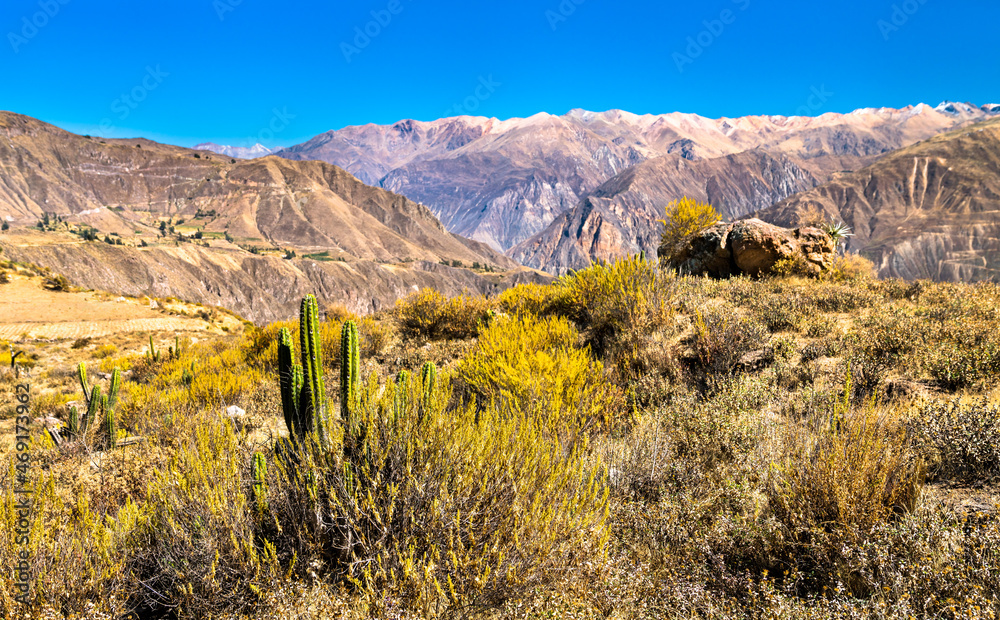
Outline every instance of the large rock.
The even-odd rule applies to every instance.
[[[829,268],[835,255],[835,243],[829,235],[820,229],[808,227],[789,229],[769,224],[758,219],[750,219],[727,224],[717,224],[687,240],[671,251],[663,246],[659,247],[659,255],[667,260],[667,265],[685,274],[704,275],[719,278],[742,274],[757,276],[772,273],[775,264],[783,260],[797,260],[799,268],[806,273],[816,275]]]

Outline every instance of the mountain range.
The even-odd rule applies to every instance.
[[[991,117],[1000,107],[945,102],[935,108],[922,104],[899,109],[867,108],[845,114],[827,113],[816,117],[754,116],[713,119],[682,113],[638,115],[618,110],[596,113],[576,109],[562,116],[539,114],[527,118],[504,120],[464,116],[425,122],[408,120],[389,125],[363,125],[326,132],[306,142],[275,152],[280,157],[298,160],[322,160],[344,168],[365,182],[395,191],[427,205],[448,229],[529,261],[531,266],[555,271],[567,266],[558,258],[549,259],[525,247],[539,247],[555,234],[544,229],[575,208],[588,209],[587,199],[602,186],[639,163],[668,155],[694,162],[720,158],[756,149],[764,149],[776,158],[783,157],[820,184],[836,172],[859,169],[887,153],[954,128]],[[725,212],[737,214],[745,203],[760,207],[759,198],[740,196],[734,204],[717,205]],[[801,189],[799,180],[789,179],[786,184]]]

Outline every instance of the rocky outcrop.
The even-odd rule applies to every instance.
[[[684,274],[699,275],[722,278],[743,274],[757,276],[770,274],[779,261],[794,260],[806,274],[817,275],[829,268],[835,255],[835,243],[827,233],[817,228],[806,227],[795,229],[785,229],[754,218],[727,224],[717,224],[672,248],[661,245],[657,253],[669,266]]]

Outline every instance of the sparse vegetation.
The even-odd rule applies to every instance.
[[[660,257],[669,261],[669,253],[679,246],[681,242],[721,221],[721,217],[712,205],[684,197],[668,204],[664,220],[659,220],[664,226],[661,236],[661,246],[667,250],[668,254]]]
[[[169,354],[154,347],[165,335],[111,350],[88,379],[86,366],[65,377],[46,367],[51,388],[38,405],[72,429],[63,446],[37,441],[31,563],[39,582],[30,612],[86,616],[271,617],[882,618],[991,618],[1000,607],[1000,413],[996,403],[1000,364],[1000,286],[878,281],[865,274],[817,279],[781,277],[716,281],[675,275],[642,259],[594,265],[548,285],[521,285],[490,298],[417,291],[386,312],[360,318],[335,299],[305,301],[299,321],[275,323],[212,343],[170,338]],[[12,562],[18,549],[8,528],[0,528],[0,562]],[[9,574],[0,575],[0,615],[13,615]],[[15,518],[10,484],[4,483],[0,523]],[[92,357],[101,349],[75,349],[69,340],[61,350]],[[233,404],[247,413],[238,419],[224,413]],[[124,438],[141,435],[141,449]]]

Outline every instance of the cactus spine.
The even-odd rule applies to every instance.
[[[340,378],[341,418],[345,423],[349,422],[352,410],[356,407],[360,386],[360,357],[357,326],[354,321],[349,320],[344,323],[342,328]]]

